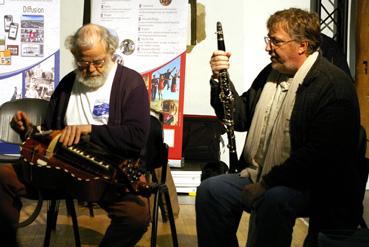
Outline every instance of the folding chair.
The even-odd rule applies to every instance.
[[[154,184],[152,193],[154,196],[154,200],[152,212],[152,220],[151,243],[152,247],[156,246],[157,237],[158,215],[159,207],[161,204],[161,210],[163,218],[163,222],[169,220],[172,236],[173,246],[178,247],[178,242],[175,223],[170,197],[166,182],[168,163],[168,145],[163,140],[163,135],[162,124],[158,118],[151,116],[150,121],[150,131],[148,141],[145,150],[144,161],[149,172],[151,173]],[[157,168],[161,168],[161,172],[160,181],[157,177],[154,170]]]

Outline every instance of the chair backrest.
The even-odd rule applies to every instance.
[[[35,125],[40,125],[43,121],[46,115],[48,105],[48,101],[43,99],[29,98],[22,98],[24,99],[19,99],[12,101],[6,102],[0,106],[0,140],[7,143],[16,144],[21,144],[22,142],[17,132],[14,131],[10,126],[10,122],[16,111],[22,111],[26,113],[30,119],[31,122]]]
[[[321,49],[323,57],[324,57],[332,63],[343,70],[345,73],[351,77],[350,69],[347,62],[346,56],[342,51],[342,50],[336,41],[332,38],[322,33],[320,37],[321,37],[320,49]]]
[[[163,136],[163,129],[162,124],[157,117],[150,115],[150,130],[148,139],[144,150],[143,159],[146,169],[151,171],[157,168],[161,167],[167,163],[168,159],[168,149],[167,144],[164,143]]]

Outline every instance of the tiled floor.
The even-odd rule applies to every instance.
[[[95,217],[90,217],[87,209],[76,204],[76,208],[78,217],[79,230],[81,237],[82,246],[87,247],[93,247],[97,246],[103,235],[109,223],[109,219],[104,211],[98,208],[94,210]],[[181,247],[197,247],[195,214],[194,209],[194,196],[179,195],[180,213],[176,219],[176,223],[179,245]],[[46,206],[45,204],[39,217],[30,225],[19,230],[19,239],[22,247],[42,247],[46,219],[45,214]],[[65,209],[65,203],[61,201],[60,210],[56,232],[52,234],[51,246],[58,247],[66,247],[74,246],[74,240],[70,217],[66,216]],[[163,247],[172,246],[169,223],[162,223],[159,216],[158,237],[157,246]],[[294,232],[293,242],[292,247],[301,247],[307,232],[307,225],[300,220],[297,220]],[[248,215],[246,212],[242,218],[238,233],[238,237],[240,246],[245,246],[248,224]],[[145,247],[150,245],[151,228],[150,228],[137,245],[139,247]],[[33,206],[26,203],[26,209]]]

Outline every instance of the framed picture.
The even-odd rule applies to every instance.
[[[42,44],[38,44],[26,43],[27,44],[22,44],[21,49],[21,56],[35,57],[39,57],[43,56],[43,46]]]
[[[11,52],[8,50],[4,50],[6,51],[0,51],[0,65],[11,65]]]
[[[44,54],[44,15],[22,15],[21,19],[20,32],[20,38],[21,44],[19,52],[21,56],[36,57],[42,57]]]
[[[10,50],[12,56],[17,56],[19,53],[19,46],[17,45],[7,45],[7,50]]]

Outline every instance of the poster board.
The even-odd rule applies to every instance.
[[[30,1],[24,0],[7,0],[2,2],[0,10],[0,82],[1,86],[0,95],[0,105],[8,101],[20,98],[42,98],[48,101],[59,80],[60,48],[60,4],[59,0],[34,0]],[[18,146],[0,143],[0,149],[1,153],[19,153]]]
[[[123,1],[103,0],[91,0],[91,22],[105,26],[119,37],[119,45],[114,58],[126,66],[139,72],[143,77],[149,92],[151,109],[155,112],[159,112],[163,115],[164,125],[164,140],[169,146],[169,165],[174,166],[181,166],[182,152],[183,108],[186,57],[188,1],[156,0],[127,0]]]

